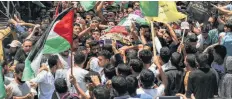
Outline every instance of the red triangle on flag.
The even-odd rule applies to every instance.
[[[58,22],[54,28],[54,32],[55,32],[59,35],[66,39],[70,44],[72,47],[72,43],[73,39],[72,40],[73,34],[73,27],[74,15],[74,11],[73,9],[71,10]]]

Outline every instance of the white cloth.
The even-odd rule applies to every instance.
[[[98,58],[94,57],[92,57],[90,61],[90,70],[97,72],[100,74],[103,69],[103,68],[98,65]]]
[[[169,62],[162,65],[162,70],[164,71],[168,69],[168,68],[172,66],[171,63],[170,59]]]
[[[30,81],[37,83],[38,83],[39,92],[38,92],[39,94],[38,95],[39,99],[51,99],[54,91],[55,89],[54,82],[55,80],[51,72],[45,71],[46,70],[42,71],[36,76],[37,77],[33,79]]]
[[[56,71],[55,76],[55,80],[59,78],[63,78],[66,79],[67,75],[67,71],[69,70],[65,69],[59,69],[57,70]]]
[[[145,89],[141,88],[137,89],[136,93],[137,91],[137,94],[145,95],[143,94],[149,95],[153,97],[155,97],[162,96],[164,93],[165,86],[162,84],[157,88],[151,89]]]
[[[84,79],[85,75],[89,72],[88,71],[76,66],[74,66],[73,69],[73,74],[76,79],[78,84],[79,84],[80,87],[84,92],[87,91],[86,84],[84,81]],[[69,90],[70,93],[76,93],[76,90],[74,86],[71,86],[71,83],[69,81],[69,77],[71,73],[71,69],[69,69],[67,73],[67,81],[66,79]]]

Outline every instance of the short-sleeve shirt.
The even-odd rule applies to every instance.
[[[144,94],[154,97],[162,96],[164,93],[165,87],[162,83],[158,88],[150,89],[145,89],[141,88],[137,89],[137,94],[139,94],[144,95]]]
[[[232,56],[232,49],[231,51],[232,47],[232,32],[228,32],[228,34],[227,32],[225,36],[222,40],[222,45],[226,47],[227,51],[227,56]]]
[[[26,82],[22,84],[18,84],[15,80],[11,82],[8,86],[12,88],[12,96],[14,96],[21,97],[26,95],[31,92],[31,87],[29,82]]]
[[[53,75],[52,76],[51,72],[48,72],[44,70],[45,71],[41,71],[36,77],[37,78],[35,78],[30,81],[38,83],[39,87],[39,99],[51,99],[52,97],[52,95],[55,89],[54,82],[55,81]]]

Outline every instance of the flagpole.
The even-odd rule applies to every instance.
[[[71,75],[73,75],[73,49],[71,44]]]
[[[155,33],[153,23],[153,21],[150,21],[151,25],[152,38],[153,50],[153,55],[156,55],[155,40]]]
[[[183,44],[184,40],[184,37],[186,29],[184,28],[182,36],[182,39],[180,44]],[[185,22],[187,22],[187,18],[186,16]],[[181,53],[181,48],[180,51]]]

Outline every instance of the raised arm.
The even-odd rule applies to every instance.
[[[168,29],[173,40],[177,45],[179,42],[177,37],[174,31],[171,26],[167,23],[163,23],[168,27]]]

